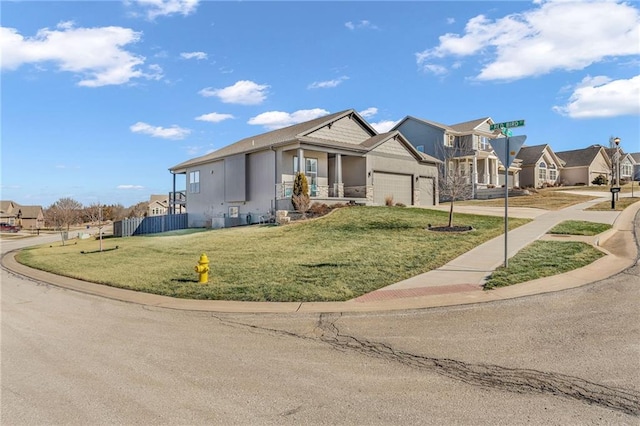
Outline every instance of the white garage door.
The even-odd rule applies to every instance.
[[[407,205],[407,206],[412,205],[412,175],[404,175],[374,172],[373,180],[374,194],[374,203],[378,205],[385,205],[385,201],[388,196],[392,196],[394,204],[397,203],[401,203]]]
[[[420,177],[419,180],[420,197],[419,200],[421,206],[434,206],[434,178]]]

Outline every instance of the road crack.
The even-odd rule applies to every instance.
[[[640,416],[640,393],[632,390],[602,385],[573,376],[530,369],[511,368],[497,365],[479,363],[475,364],[453,359],[429,357],[398,350],[387,344],[373,341],[342,333],[336,323],[342,314],[320,314],[313,332],[307,335],[232,321],[216,317],[221,322],[231,326],[240,326],[254,331],[270,333],[281,336],[320,341],[339,351],[358,353],[367,356],[394,362],[420,370],[432,372],[474,386],[523,394],[542,394],[553,395],[622,412],[629,415]]]

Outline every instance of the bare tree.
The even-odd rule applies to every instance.
[[[147,216],[149,202],[142,201],[130,207],[129,208],[128,218],[139,217],[143,217]]]
[[[75,224],[79,221],[82,209],[82,204],[74,199],[66,197],[68,198],[61,198],[45,210],[45,218],[47,223],[60,231],[63,245],[65,240],[63,232],[65,228],[68,233],[70,226]]]
[[[103,210],[103,206],[99,203],[93,203],[84,209],[85,215],[88,220],[92,223],[97,224],[99,235],[99,242],[100,251],[103,251],[102,238],[103,229],[104,225]]]
[[[457,148],[442,147],[442,154],[443,164],[440,165],[439,174],[439,185],[440,199],[450,202],[448,227],[452,227],[453,221],[454,202],[457,200],[463,200],[472,198],[473,194],[473,188],[472,177],[468,169],[464,168],[459,160],[462,154],[461,150]]]

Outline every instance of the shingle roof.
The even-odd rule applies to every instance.
[[[172,170],[182,169],[188,166],[198,164],[233,155],[250,152],[270,147],[281,143],[292,142],[309,133],[350,114],[354,114],[374,135],[376,131],[352,109],[339,112],[327,115],[305,122],[253,136],[245,138],[230,145],[224,147],[209,154],[186,161],[169,169]]]
[[[491,117],[485,117],[483,118],[477,119],[465,122],[452,125],[448,126],[452,129],[457,132],[464,133],[468,133],[474,131],[480,125],[486,122]]]
[[[602,146],[597,145],[593,145],[586,148],[568,151],[556,152],[556,155],[565,162],[565,167],[572,167],[589,166],[593,161],[600,151],[604,149]],[[606,152],[605,155],[606,158]]]
[[[542,156],[544,149],[549,145],[545,144],[540,145],[530,146],[522,146],[516,157],[516,158],[521,160],[523,166],[528,165],[535,165]]]
[[[632,157],[636,162],[636,163],[640,163],[640,152],[636,152],[638,153],[630,153],[630,154]]]

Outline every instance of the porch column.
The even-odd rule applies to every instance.
[[[341,154],[335,154],[335,176],[334,191],[334,195],[340,198],[344,197],[344,185],[342,179],[342,167]]]
[[[483,177],[484,182],[482,183],[487,184],[491,183],[490,182],[489,165],[489,160],[490,159],[486,158],[484,160],[484,179]]]
[[[175,214],[175,210],[176,186],[176,174],[172,172],[173,183],[172,187],[173,191],[170,198],[169,210],[169,214]]]
[[[477,158],[478,157],[474,156],[472,162],[473,168],[473,172],[472,177],[474,186],[477,186],[478,182],[477,163]]]
[[[306,173],[305,172],[305,164],[304,153],[304,149],[300,148],[298,150],[298,172]]]
[[[494,164],[493,183],[497,186],[499,186],[499,161],[497,158],[493,160]]]

